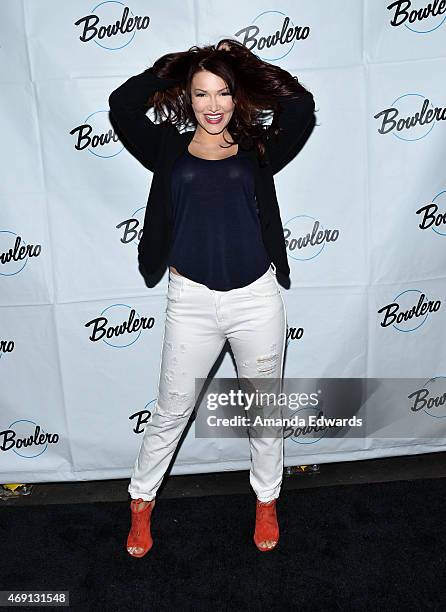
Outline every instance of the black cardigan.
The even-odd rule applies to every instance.
[[[153,175],[147,203],[142,234],[138,247],[138,258],[141,269],[145,274],[154,274],[165,262],[169,252],[172,228],[170,181],[172,166],[177,157],[183,153],[196,131],[181,132],[170,122],[155,123],[146,115],[148,98],[155,91],[165,89],[179,82],[158,77],[151,72],[152,67],[132,76],[110,94],[109,101],[111,116],[118,128],[116,132],[125,146]],[[282,108],[274,117],[274,121],[282,130],[277,137],[265,139],[266,152],[265,159],[268,163],[262,167],[258,162],[257,153],[252,147],[249,151],[255,171],[256,193],[262,236],[267,251],[278,272],[288,277],[290,273],[282,224],[275,189],[273,176],[295,157],[308,137],[315,123],[314,97],[309,91],[299,98],[277,97]]]

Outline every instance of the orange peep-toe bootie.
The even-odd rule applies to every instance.
[[[254,537],[254,541],[258,549],[263,552],[273,550],[277,545],[279,538],[279,528],[277,520],[276,507],[276,499],[274,499],[269,502],[260,502],[257,498],[256,507],[256,521]],[[270,548],[265,545],[261,546],[260,544],[266,541],[275,541],[276,543]]]
[[[140,498],[132,500],[130,505],[131,513],[131,528],[127,540],[127,552],[132,556],[139,558],[143,557],[151,548],[153,543],[150,524],[152,511],[154,504],[154,500],[151,500],[145,508],[141,510],[137,507],[146,500]],[[134,549],[141,549],[140,552],[134,552]]]

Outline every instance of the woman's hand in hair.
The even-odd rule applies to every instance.
[[[191,58],[191,55],[189,51],[183,51],[181,52],[174,52],[166,54],[157,59],[151,68],[151,72],[160,78],[169,79],[180,82],[185,81]]]
[[[226,41],[222,41],[224,42],[218,44],[217,49],[218,50],[222,50],[231,51],[231,49],[227,42]]]

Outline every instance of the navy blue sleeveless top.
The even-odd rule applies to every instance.
[[[220,160],[208,160],[192,155],[187,149],[174,162],[171,179],[173,228],[172,240],[167,264],[176,268],[179,273],[211,289],[223,291],[241,287],[251,283],[266,272],[271,262],[262,239],[256,199],[254,170],[247,154],[239,146],[237,154]]]

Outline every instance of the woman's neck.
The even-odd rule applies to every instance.
[[[222,133],[216,134],[210,134],[199,125],[198,125],[196,129],[192,140],[198,144],[202,145],[204,147],[208,147],[210,148],[220,146],[228,146],[228,143],[233,143],[233,139],[227,129],[225,128]]]

